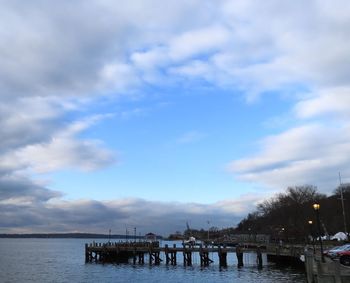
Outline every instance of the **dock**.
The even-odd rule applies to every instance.
[[[322,262],[320,255],[316,254],[309,250],[305,250],[305,265],[307,280],[308,283],[350,283],[350,267],[342,265],[338,260],[333,260],[326,258]]]
[[[263,268],[263,258],[262,254],[266,255],[267,260],[278,264],[297,265],[300,267],[305,267],[306,275],[308,283],[341,283],[350,282],[350,266],[344,266],[337,260],[332,260],[326,257],[323,262],[319,248],[302,245],[286,245],[249,243],[239,244],[235,246],[217,245],[208,245],[204,243],[190,244],[182,244],[178,246],[176,244],[159,246],[159,242],[138,242],[119,242],[95,243],[85,244],[85,263],[124,263],[141,264],[158,265],[162,264],[177,266],[179,257],[183,259],[181,262],[184,266],[192,266],[194,263],[193,259],[195,254],[200,263],[200,266],[206,267],[214,263],[213,254],[217,255],[215,258],[220,268],[235,264],[239,267],[244,267],[243,256],[246,253],[252,253],[256,255],[256,262],[257,268]],[[234,253],[237,259],[232,263],[228,263],[228,254]],[[229,257],[232,261],[232,256]]]
[[[192,266],[193,262],[193,255],[197,254],[200,260],[200,266],[208,266],[215,261],[208,255],[216,253],[219,261],[218,263],[220,267],[228,267],[227,254],[234,253],[238,261],[234,263],[239,267],[244,266],[243,257],[243,253],[252,253],[256,254],[256,260],[258,268],[263,267],[262,253],[266,253],[268,261],[284,261],[297,262],[303,264],[300,260],[300,256],[304,253],[304,246],[286,246],[270,245],[248,244],[232,246],[221,245],[217,246],[201,244],[182,244],[180,247],[175,244],[171,246],[167,245],[160,247],[158,242],[118,242],[96,243],[94,242],[89,244],[85,244],[85,263],[93,262],[102,263],[110,262],[119,263],[129,263],[130,261],[134,264],[144,264],[145,262],[151,265],[159,265],[163,263],[167,265],[177,265],[179,256],[182,256],[184,266]]]

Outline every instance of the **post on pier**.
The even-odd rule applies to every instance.
[[[171,253],[171,264],[173,265],[177,265],[177,257],[176,244],[173,244],[173,251]]]
[[[137,258],[136,255],[136,245],[133,250],[133,263],[135,266]]]
[[[144,264],[144,252],[139,252],[138,255],[138,263],[140,264]]]
[[[237,266],[239,267],[243,267],[244,266],[243,261],[243,252],[240,246],[238,245],[237,244],[236,251],[236,255],[238,262]]]
[[[183,244],[183,258],[184,266],[192,266],[192,255],[191,248],[187,249],[185,244]]]
[[[149,265],[153,265],[152,264],[154,258],[153,257],[152,247],[150,245],[149,250]]]
[[[169,256],[169,251],[168,244],[165,245],[165,250],[164,250],[166,261],[166,265],[168,265],[171,260],[171,258]]]
[[[227,267],[227,252],[224,246],[224,250],[223,250],[220,245],[218,250],[219,262],[219,266],[222,267]]]
[[[160,252],[158,251],[154,251],[153,256],[154,256],[155,264],[155,265],[159,265],[162,260],[160,257]]]
[[[260,270],[263,266],[262,254],[261,251],[260,246],[257,246],[257,252],[256,250],[257,254],[257,261],[258,267]]]

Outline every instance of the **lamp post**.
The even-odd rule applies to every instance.
[[[210,227],[210,221],[209,220],[207,221],[208,227],[208,231],[207,235],[208,239],[208,245],[209,243],[209,239],[210,239],[209,235]]]
[[[321,235],[320,220],[319,212],[320,208],[320,204],[318,203],[314,203],[313,206],[313,208],[316,214],[317,226],[318,230],[318,234],[320,245],[321,258],[322,262],[325,262],[323,252],[323,247]]]
[[[308,220],[309,230],[309,231],[311,238],[312,243],[313,241],[313,234],[312,227],[313,221],[312,220]]]
[[[315,248],[313,228],[313,222],[312,220],[308,220],[309,229],[311,238],[311,242],[313,247],[313,251],[315,254]]]
[[[343,186],[342,184],[340,172],[339,173],[339,180],[340,184],[339,186],[340,194],[341,198],[340,198],[342,206],[343,219],[344,225],[344,231],[346,235],[346,239],[349,240],[349,235],[347,229],[346,217],[345,210],[344,201],[343,190]]]

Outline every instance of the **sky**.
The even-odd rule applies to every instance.
[[[226,0],[147,0],[31,1],[1,0],[0,21],[0,233],[92,232],[122,234],[135,228],[141,234],[152,232],[164,235],[185,230],[188,222],[191,228],[233,227],[262,201],[291,186],[315,185],[321,193],[330,194],[339,184],[338,175],[341,171],[342,182],[350,182],[350,2],[345,0],[282,1]]]

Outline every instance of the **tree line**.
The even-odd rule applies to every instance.
[[[318,192],[317,187],[310,185],[290,187],[283,193],[280,193],[273,197],[258,204],[256,210],[245,217],[236,227],[236,232],[254,234],[266,234],[271,235],[271,239],[291,241],[306,241],[309,235],[317,236],[319,230],[316,221],[316,213],[313,207],[314,202],[320,204],[319,214],[320,218],[320,233],[323,235],[333,235],[341,230],[345,233],[343,212],[341,200],[341,192],[343,192],[343,196],[346,222],[350,220],[350,184],[344,184],[340,187],[337,187],[330,196]]]

